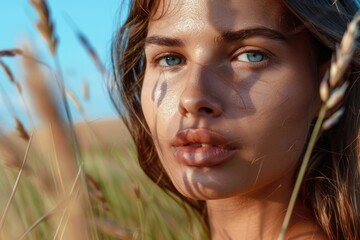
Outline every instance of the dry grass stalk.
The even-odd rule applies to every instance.
[[[113,237],[117,239],[125,240],[129,239],[133,239],[133,235],[130,230],[124,228],[117,225],[113,220],[109,219],[96,219],[96,223],[97,229],[98,229],[102,232]]]
[[[22,101],[24,105],[29,119],[31,123],[33,123],[32,118],[24,97],[22,93],[23,93],[22,87],[20,83],[21,82],[16,81],[10,69],[4,62],[0,60],[0,65],[5,71],[9,79],[15,86],[18,93],[21,97]],[[27,58],[50,69],[50,67],[45,63],[38,59],[33,57],[32,55],[28,55],[23,52],[23,50],[19,49],[6,49],[4,50],[0,50],[0,58],[3,57],[15,57],[20,56],[24,58]],[[8,108],[13,108],[9,106],[8,106]],[[10,102],[10,100],[7,101]]]
[[[33,230],[41,223],[46,220],[50,218],[57,213],[62,209],[63,209],[68,202],[68,198],[63,198],[65,199],[61,199],[58,204],[51,209],[40,217],[18,238],[18,240],[27,239],[28,234]]]
[[[358,27],[360,20],[360,15],[356,14],[346,30],[340,45],[336,51],[336,58],[333,57],[330,68],[330,74],[325,74],[319,89],[321,99],[323,102],[322,106],[313,130],[302,162],[300,168],[290,200],[284,219],[279,238],[279,240],[283,240],[285,236],[300,188],[315,144],[322,130],[328,129],[334,126],[339,121],[344,111],[344,107],[337,111],[334,107],[341,106],[344,96],[349,84],[346,78],[344,80],[344,75],[350,64],[356,49],[356,41],[360,34]],[[326,115],[329,111],[334,112],[329,117],[325,120]]]
[[[21,89],[20,83],[16,81],[12,72],[8,66],[0,59],[0,66],[2,67],[11,83],[12,84],[14,84],[19,94],[21,94],[22,90]],[[20,134],[20,135],[23,139],[28,140],[28,136],[29,137],[25,129],[20,121],[16,118],[16,128]],[[10,103],[11,103],[10,98],[6,97],[6,98],[8,102],[9,103],[7,107],[12,110],[13,110],[13,108]],[[5,91],[4,94],[5,96]]]
[[[0,66],[4,69],[5,73],[8,77],[11,83],[14,84],[19,94],[23,93],[22,92],[22,89],[20,83],[16,81],[14,76],[12,72],[9,67],[5,64],[6,63],[0,60]]]
[[[89,87],[88,82],[84,80],[82,83],[82,93],[83,97],[87,102],[90,98],[89,91]]]
[[[2,229],[3,225],[5,221],[6,216],[12,202],[14,197],[19,183],[24,169],[26,165],[26,161],[28,157],[29,150],[31,145],[31,140],[32,138],[30,136],[29,140],[24,158],[23,159],[17,178],[13,187],[12,192],[10,196],[4,211],[0,221],[0,232]]]
[[[16,155],[17,154],[13,154],[13,151],[9,151],[8,148],[3,148],[3,146],[1,146],[0,153],[0,158],[3,163],[6,167],[8,167],[12,169],[20,170],[21,168],[21,164],[18,159]]]
[[[22,55],[23,53],[21,49],[7,49],[5,50],[1,50],[0,53],[0,57],[13,57],[18,55]]]
[[[332,111],[332,115],[328,116],[328,121],[324,122],[323,130],[330,128],[338,122],[344,112],[344,109],[336,111],[338,106],[341,106],[345,93],[349,86],[349,82],[344,79],[344,75],[350,64],[356,49],[357,45],[356,41],[360,33],[358,27],[360,20],[360,15],[356,14],[353,19],[349,25],[347,30],[344,34],[341,42],[339,46],[336,50],[336,54],[332,59],[329,76],[325,75],[320,85],[320,95],[321,99],[326,106],[326,112]]]
[[[5,62],[4,63],[1,59],[0,61],[0,66],[4,69],[5,73],[9,79],[12,84],[14,84],[19,94],[23,93],[22,92],[21,86],[19,82],[16,81],[14,76],[12,72]]]
[[[107,202],[102,192],[101,188],[99,184],[93,177],[88,174],[87,173],[86,178],[89,188],[89,192],[91,199],[97,204],[95,205],[101,213],[105,214],[109,211],[109,207]]]
[[[31,0],[31,4],[33,5],[37,12],[40,18],[36,25],[37,29],[41,35],[47,43],[49,47],[50,53],[54,56],[56,52],[57,42],[57,38],[55,37],[54,30],[54,26],[52,21],[51,21],[49,8],[45,0]]]
[[[15,116],[16,128],[16,129],[20,137],[26,141],[29,141],[30,138],[29,135],[21,121],[17,118]]]
[[[336,52],[336,59],[337,60],[333,59],[333,63],[330,68],[330,78],[329,82],[331,87],[335,87],[341,80],[347,68],[351,61],[353,55],[357,46],[356,45],[356,39],[359,34],[358,25],[360,19],[360,15],[356,15],[353,20],[349,25],[348,28],[343,37],[340,45]]]
[[[81,32],[77,31],[77,33],[76,34],[81,44],[83,45],[87,52],[88,53],[98,69],[103,76],[106,76],[106,70],[97,54],[95,50],[87,39]]]
[[[327,71],[326,72],[323,78],[323,79],[320,84],[319,91],[320,97],[322,101],[323,102],[327,101],[328,97],[329,99],[330,91],[328,81],[324,79],[328,79],[329,77],[329,70]]]
[[[141,199],[141,194],[139,185],[136,184],[133,188],[134,193],[137,199]]]
[[[83,108],[78,98],[77,98],[75,94],[72,90],[68,89],[66,89],[66,94],[67,96],[77,109],[80,113],[84,113]]]
[[[89,41],[85,36],[85,35],[80,32],[77,28],[75,24],[69,16],[67,16],[67,19],[70,26],[74,29],[75,33],[81,44],[85,49],[90,56],[91,58],[94,62],[99,71],[105,76],[106,74],[106,70],[102,63],[101,62],[99,57],[92,45],[91,45]]]
[[[0,50],[0,58],[3,57],[14,57],[21,56],[25,58],[29,58],[38,63],[44,66],[45,66],[50,69],[49,65],[42,61],[33,57],[33,56],[26,55],[23,51],[24,50],[18,49],[7,49],[3,50]]]
[[[22,87],[20,83],[21,82],[16,81],[14,76],[12,72],[8,66],[0,59],[0,66],[3,68],[11,83],[14,84],[18,93],[21,97],[22,101],[23,102],[29,119],[31,123],[33,122],[32,119],[31,115],[23,95],[22,94]],[[18,49],[11,49],[9,50],[4,50],[0,51],[0,57],[8,56],[13,57],[18,56],[27,57],[31,58],[31,57],[24,55],[22,50]],[[37,62],[43,64],[42,62],[36,59],[33,60]],[[46,63],[45,66],[47,66]]]
[[[346,70],[351,62],[351,60],[356,49],[356,39],[359,35],[358,25],[360,21],[360,15],[356,15],[353,20],[349,25],[347,30],[344,35],[339,47],[337,48],[336,53],[332,58],[332,62],[330,67],[330,71],[326,73],[320,86],[320,97],[323,102],[329,101],[331,89],[334,92],[335,87],[340,84],[344,76]],[[342,91],[346,91],[347,85],[346,87],[342,86]]]
[[[0,61],[0,65],[4,70],[9,79],[12,83],[15,83],[15,79],[13,74],[12,73],[12,72],[8,66],[1,60]]]
[[[4,165],[5,166],[16,171],[20,171],[21,167],[22,169],[21,157],[23,157],[24,156],[19,156],[19,152],[15,149],[13,145],[9,139],[1,139],[0,146],[0,157],[1,161]],[[27,164],[23,167],[23,171],[27,173],[33,173],[33,169]]]
[[[26,74],[26,82],[31,94],[34,104],[44,121],[51,124],[56,157],[59,161],[58,163],[60,175],[65,187],[65,196],[71,192],[75,181],[77,178],[79,169],[77,165],[74,150],[69,141],[69,137],[61,116],[58,111],[57,105],[52,97],[43,75],[36,63],[29,58],[24,58],[24,67]],[[85,209],[86,204],[84,204],[82,191],[80,191],[79,197],[73,198],[70,204],[72,210],[74,211],[69,212],[69,221],[71,223],[67,225],[65,239],[87,239],[87,225]],[[28,55],[32,55],[29,51]],[[76,188],[80,188],[78,184]]]
[[[16,82],[15,85],[18,93],[21,94],[22,94],[22,88],[20,83],[18,82]]]
[[[329,97],[325,102],[328,109],[332,109],[333,108],[341,103],[344,97],[346,91],[349,85],[349,83],[348,82],[344,82],[341,86],[332,90],[332,92]]]
[[[327,119],[324,122],[322,126],[322,130],[326,130],[330,129],[333,126],[338,123],[344,113],[345,110],[344,107],[342,107],[334,113]]]

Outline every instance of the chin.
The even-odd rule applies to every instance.
[[[184,176],[181,180],[177,179],[178,180],[173,181],[178,191],[184,196],[191,199],[198,200],[212,200],[228,198],[232,197],[236,195],[241,194],[242,190],[242,186],[235,186],[226,181],[224,182],[219,181],[215,181],[211,174],[204,175],[193,174],[189,176],[184,175]]]
[[[202,189],[186,190],[178,189],[182,195],[188,198],[195,200],[202,200],[206,201],[209,200],[215,200],[229,198],[235,195],[221,191],[220,191],[213,189],[208,189],[204,188]]]

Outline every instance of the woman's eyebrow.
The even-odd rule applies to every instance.
[[[279,31],[264,27],[255,27],[257,28],[240,29],[242,30],[234,31],[229,31],[223,32],[219,38],[216,40],[221,41],[231,42],[235,41],[242,40],[253,37],[263,37],[275,40],[278,40],[286,42],[287,40],[286,36],[282,33]]]
[[[220,36],[216,38],[216,42],[220,42],[223,41],[228,42],[232,42],[249,38],[254,37],[263,37],[271,39],[278,40],[286,42],[287,40],[284,34],[278,31],[269,28],[261,27],[253,28],[243,29],[236,31],[229,31],[223,32]],[[146,37],[145,42],[146,45],[155,45],[173,47],[184,47],[185,45],[181,39],[177,38],[169,37],[158,35],[154,35],[152,36]]]
[[[163,36],[156,35],[152,36],[146,37],[145,41],[145,45],[150,45],[152,44],[161,46],[176,47],[182,47],[185,45],[183,41],[177,38],[172,38]]]

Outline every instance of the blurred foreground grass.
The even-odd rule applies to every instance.
[[[58,55],[58,40],[62,38],[56,34],[50,10],[45,0],[31,0],[34,9],[38,14],[39,19],[35,26],[44,40],[54,64],[49,65],[38,58],[31,46],[25,45],[20,48],[8,49],[0,49],[0,67],[6,74],[10,83],[16,87],[18,94],[25,106],[26,114],[29,119],[41,119],[43,125],[39,128],[37,124],[27,129],[17,116],[11,103],[9,93],[2,91],[3,97],[9,100],[6,105],[15,120],[17,133],[21,137],[16,139],[15,133],[0,133],[0,240],[25,239],[35,240],[50,239],[81,240],[86,239],[152,239],[156,240],[169,239],[205,239],[204,231],[193,212],[166,194],[147,178],[137,164],[134,147],[127,133],[123,134],[124,128],[123,124],[107,126],[106,122],[101,130],[96,129],[87,121],[85,111],[71,89],[65,85]],[[79,30],[74,27],[74,33],[105,80],[110,77],[88,40]],[[77,131],[80,126],[74,126],[69,104],[73,104],[83,117],[86,131]],[[8,67],[6,58],[18,58],[22,61],[23,81]],[[89,139],[96,143],[88,147],[80,139]],[[85,100],[89,99],[86,85],[83,95]],[[110,144],[118,141],[122,144]]]
[[[204,239],[202,229],[195,217],[162,191],[143,174],[137,165],[131,143],[128,147],[103,149],[99,148],[89,149],[81,153],[84,164],[84,172],[86,176],[92,213],[96,228],[91,234],[91,239]],[[52,226],[57,226],[56,220],[60,225],[62,211],[60,206],[59,211],[50,212],[53,208],[59,204],[59,200],[52,194],[61,187],[56,185],[53,176],[56,171],[49,160],[44,156],[31,155],[27,161],[27,166],[22,175],[1,231],[0,239],[18,239],[38,221],[42,220],[22,239],[53,239],[55,235],[61,240],[61,233],[56,233],[57,229]],[[18,167],[0,167],[0,213],[4,212],[7,200],[10,196],[18,174]],[[66,224],[78,224],[72,222]],[[50,214],[42,219],[48,213]]]

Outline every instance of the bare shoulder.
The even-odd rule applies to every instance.
[[[328,238],[321,228],[315,223],[311,221],[302,221],[298,222],[290,228],[286,237],[287,240],[328,240]]]

